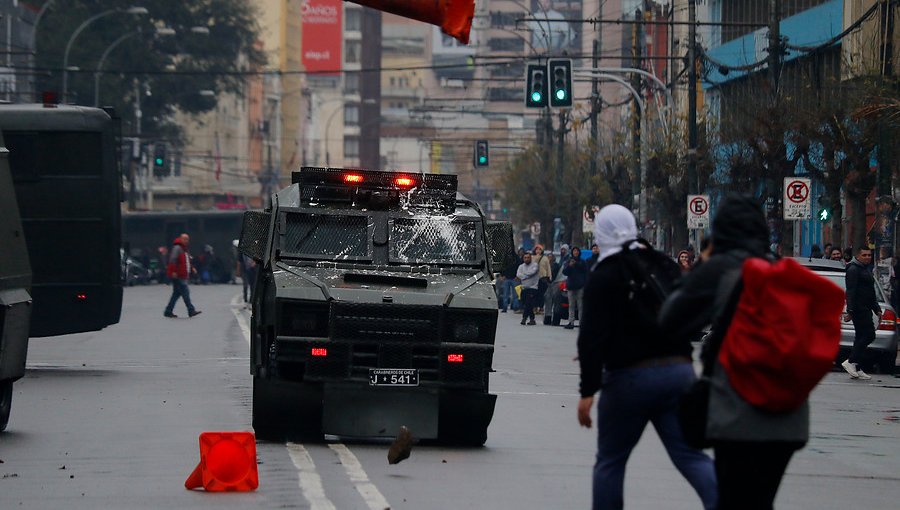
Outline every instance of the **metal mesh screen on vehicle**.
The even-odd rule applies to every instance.
[[[271,213],[258,211],[246,211],[243,216],[242,228],[239,243],[239,251],[249,257],[257,261],[261,261],[264,256],[266,243],[271,217]]]
[[[286,213],[285,233],[282,244],[282,250],[287,253],[313,257],[320,257],[332,259],[360,259],[369,257],[368,216],[352,216],[344,215],[338,216],[302,213]]]
[[[508,222],[497,222],[489,221],[487,225],[487,235],[493,271],[500,272],[515,261],[515,248],[513,237],[512,224]]]
[[[473,263],[477,260],[476,245],[476,227],[473,221],[453,221],[448,218],[438,218],[415,219],[398,218],[391,221],[390,236],[390,257],[392,261],[407,262],[422,262]]]

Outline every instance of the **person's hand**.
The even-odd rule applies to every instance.
[[[588,397],[582,397],[579,402],[577,411],[579,424],[584,427],[591,428],[592,422],[590,414],[594,399],[593,395]]]

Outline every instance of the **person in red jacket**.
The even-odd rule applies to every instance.
[[[193,317],[201,313],[201,311],[196,310],[191,301],[188,284],[190,275],[193,268],[191,266],[191,258],[187,251],[188,244],[190,239],[188,234],[184,233],[173,241],[173,247],[170,251],[167,267],[167,276],[172,280],[173,291],[168,304],[164,312],[164,316],[170,318],[177,318],[173,311],[175,305],[179,297],[183,298],[188,311],[189,317]]]

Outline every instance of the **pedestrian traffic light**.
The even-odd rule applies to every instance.
[[[823,222],[827,221],[831,218],[831,214],[829,208],[825,207],[824,207],[819,210],[818,215],[818,219]]]
[[[476,167],[484,167],[489,166],[489,145],[487,140],[477,140],[475,144],[474,163]]]
[[[547,106],[547,66],[536,64],[530,64],[527,66],[526,77],[525,107],[543,107]]]
[[[550,96],[549,102],[551,107],[569,107],[573,105],[572,90],[572,63],[571,59],[550,59],[548,63],[548,72],[551,81]]]

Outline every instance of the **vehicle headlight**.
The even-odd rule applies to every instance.
[[[454,337],[457,342],[473,342],[478,340],[479,336],[479,328],[477,324],[469,322],[459,322],[454,327]]]

